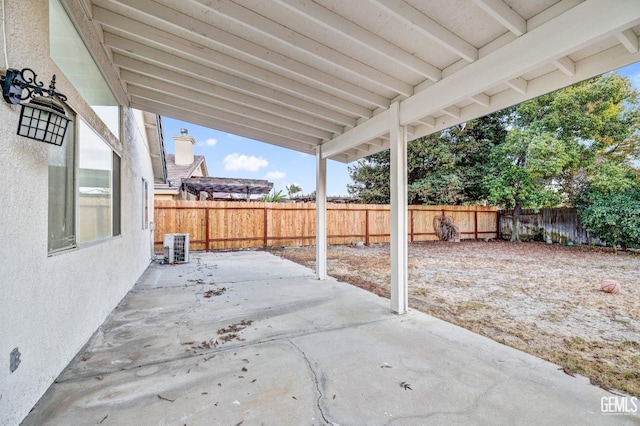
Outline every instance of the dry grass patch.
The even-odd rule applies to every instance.
[[[590,378],[593,384],[608,389],[618,389],[635,396],[640,396],[640,255],[625,253],[614,254],[603,249],[529,243],[513,244],[506,242],[464,241],[460,243],[434,242],[409,245],[409,303],[411,307],[491,338],[497,341],[560,365],[567,374],[579,373]],[[368,247],[332,246],[328,252],[328,269],[331,276],[385,297],[389,297],[390,276],[389,245],[377,245]],[[311,268],[315,268],[315,250],[312,246],[294,249],[274,249],[273,253]],[[615,279],[621,283],[622,291],[616,295],[604,293],[598,288],[603,279]]]

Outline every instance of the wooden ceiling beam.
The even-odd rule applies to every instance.
[[[115,52],[113,56],[114,64],[161,78],[167,79],[174,77],[176,82],[189,78],[194,87],[203,84],[212,84],[216,87],[210,87],[214,92],[239,93],[235,98],[238,102],[243,102],[244,95],[275,105],[274,110],[279,111],[278,106],[296,110],[303,114],[333,123],[337,126],[355,126],[355,118],[323,106],[283,93],[210,69],[206,66],[188,61],[181,62],[175,60],[162,66],[162,58],[170,55],[148,48],[140,47],[135,50],[137,59],[127,56],[130,52],[122,45],[111,44],[112,48]],[[332,126],[329,130],[334,131],[336,127]]]
[[[623,31],[615,33],[618,39],[625,47],[630,53],[634,53],[638,52],[639,48],[639,42],[638,37],[632,29],[627,29]]]
[[[298,82],[304,82],[306,87],[310,86],[346,99],[357,99],[369,106],[388,107],[389,101],[385,97],[363,88],[351,82],[340,79],[335,76],[253,43],[240,37],[201,21],[193,17],[158,4],[150,0],[110,0],[104,7],[114,4],[123,8],[123,13],[129,13],[135,22],[156,27],[173,34],[184,40],[183,45],[188,46],[194,42],[202,44],[217,52],[228,52],[241,59],[237,72],[242,72],[244,67],[250,67],[249,75],[255,74],[254,67],[277,70],[277,72],[291,77],[286,79],[289,83]],[[255,65],[256,63],[264,64],[264,67]],[[97,0],[101,4],[107,0]],[[279,75],[272,71],[273,76]]]
[[[302,143],[298,140],[288,138],[258,131],[254,129],[245,127],[240,127],[226,121],[217,119],[191,110],[178,107],[172,104],[168,104],[134,96],[131,101],[130,106],[134,108],[155,113],[164,116],[215,129],[243,137],[310,154],[315,156],[315,148],[316,144]]]
[[[458,36],[454,34],[412,6],[402,0],[371,0],[381,7],[388,13],[420,33],[424,36],[440,44],[447,49],[469,62],[475,62],[478,58],[478,49],[473,46]]]
[[[286,45],[287,49],[291,49],[303,56],[311,56],[320,61],[325,63],[331,68],[337,67],[351,75],[352,82],[365,80],[382,88],[393,91],[404,96],[411,96],[413,92],[413,87],[379,70],[369,66],[306,36],[290,29],[251,10],[230,2],[218,0],[194,0],[211,13],[219,14],[241,26],[247,31],[255,32],[261,34],[266,40],[270,40],[269,44],[277,43]]]
[[[356,117],[367,118],[372,115],[371,110],[351,101],[289,79],[283,76],[247,63],[180,38],[176,36],[99,7],[94,7],[94,15],[109,32],[104,31],[105,43],[110,49],[123,51],[130,56],[143,57],[156,63],[162,67],[175,67],[180,65],[179,57],[187,60],[182,69],[192,72],[196,70],[210,80],[229,88],[250,93],[275,102],[309,111],[316,109],[331,120],[347,126],[353,126]]]
[[[273,0],[307,19],[328,28],[364,48],[393,62],[397,65],[410,70],[432,81],[439,81],[442,77],[441,70],[415,56],[384,39],[368,31],[362,27],[310,0]]]
[[[501,0],[472,0],[475,4],[517,36],[521,36],[527,32],[527,21]]]
[[[185,110],[190,110],[200,115],[209,117],[218,121],[223,121],[241,128],[251,129],[269,134],[286,139],[293,140],[311,145],[317,145],[321,143],[321,138],[310,136],[275,125],[270,124],[259,121],[247,116],[228,111],[224,111],[212,109],[198,103],[194,103],[187,99],[181,99],[169,94],[161,93],[131,85],[128,89],[133,97],[140,99],[145,99],[177,108]]]

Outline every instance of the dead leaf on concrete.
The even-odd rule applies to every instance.
[[[165,397],[159,394],[156,396],[161,399],[166,401],[173,402],[177,399],[173,399]]]

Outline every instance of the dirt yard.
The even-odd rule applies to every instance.
[[[411,244],[409,248],[409,306],[562,366],[566,374],[578,373],[590,378],[592,383],[614,392],[621,390],[635,396],[640,396],[640,254],[621,252],[617,255],[604,249],[528,243],[514,244],[502,241],[464,241],[460,243],[435,242]],[[390,277],[389,245],[367,246],[331,246],[328,252],[328,270],[330,275],[385,297],[389,297]],[[274,254],[312,268],[315,264],[315,247],[297,247],[271,250]],[[607,278],[617,280],[623,288],[618,295],[600,291],[600,283]]]

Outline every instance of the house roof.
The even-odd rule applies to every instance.
[[[121,102],[132,107],[311,154],[321,147],[321,157],[348,162],[389,148],[390,127],[404,126],[411,140],[620,67],[639,61],[640,1],[634,0],[471,0],[465,2],[446,0],[274,0],[270,2],[250,0],[63,0]]]
[[[194,155],[194,161],[189,165],[177,165],[175,162],[175,154],[166,154],[167,172],[168,180],[175,181],[179,183],[181,179],[186,178],[191,178],[195,171],[204,164],[205,158],[203,155]]]
[[[165,183],[155,183],[155,190],[169,190],[174,192],[178,192],[181,185],[182,180],[186,178],[191,178],[196,170],[200,167],[204,166],[206,175],[206,168],[205,157],[201,155],[194,155],[194,161],[189,165],[179,165],[175,164],[175,154],[165,154],[167,178]]]
[[[146,112],[142,112],[143,119],[146,136],[149,143],[150,156],[151,158],[154,177],[154,182],[157,184],[167,182],[167,169],[165,153],[164,138],[162,128],[162,121],[160,116]]]

